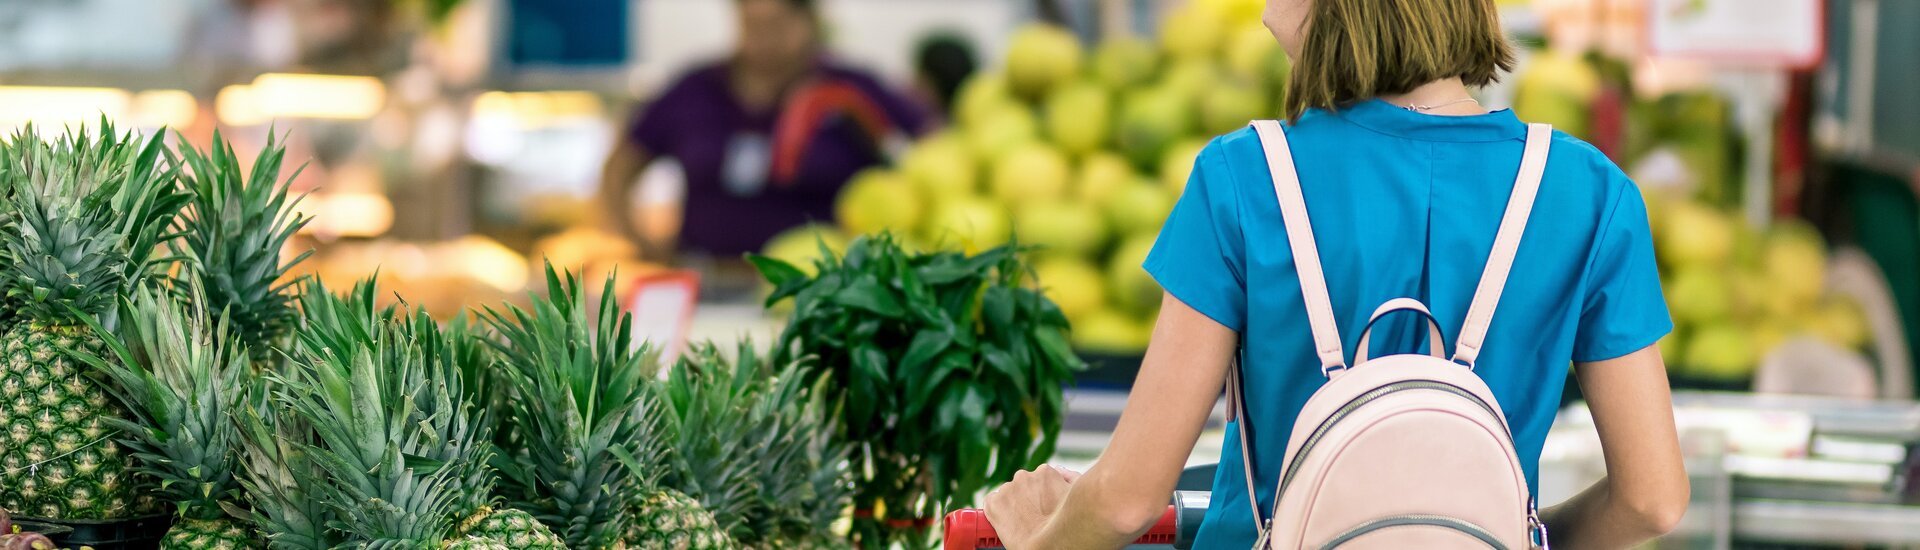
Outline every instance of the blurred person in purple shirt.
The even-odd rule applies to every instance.
[[[681,164],[685,177],[684,213],[677,238],[679,249],[729,258],[757,249],[778,232],[810,222],[831,222],[834,197],[847,180],[858,171],[887,161],[889,144],[923,133],[931,123],[922,106],[888,88],[866,72],[834,62],[825,54],[815,0],[737,0],[738,42],[732,57],[691,69],[636,114],[605,162],[600,197],[617,227],[640,243],[648,260],[667,260],[670,246],[651,239],[631,205],[637,177],[655,158],[674,158]]]

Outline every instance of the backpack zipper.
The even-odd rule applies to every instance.
[[[1425,514],[1393,516],[1374,520],[1340,533],[1321,546],[1320,550],[1332,550],[1363,535],[1386,528],[1413,526],[1423,526],[1438,527],[1451,530],[1474,537],[1492,549],[1507,550],[1505,546],[1493,535],[1485,529],[1466,521],[1446,516]]]
[[[1499,421],[1503,430],[1507,431],[1509,447],[1512,443],[1510,430],[1504,418],[1495,411],[1492,406],[1470,392],[1454,385],[1432,380],[1412,380],[1394,383],[1371,390],[1348,402],[1320,424],[1294,455],[1282,477],[1275,499],[1283,495],[1300,469],[1304,458],[1336,423],[1362,406],[1392,393],[1415,390],[1432,390],[1448,392],[1470,400]]]

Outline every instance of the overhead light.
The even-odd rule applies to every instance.
[[[270,117],[360,120],[371,118],[383,108],[386,95],[385,86],[377,78],[362,76],[327,75],[283,73],[267,73],[257,77],[251,84],[254,100],[261,111]]]
[[[91,87],[0,86],[0,125],[20,126],[30,123],[55,126],[73,123],[90,123],[104,117],[117,120],[124,116],[127,110],[131,94],[124,90],[112,88]]]
[[[231,126],[251,126],[267,122],[270,117],[262,110],[252,86],[237,84],[224,87],[216,94],[215,105],[216,115],[223,124]]]
[[[171,89],[141,91],[133,96],[132,101],[133,118],[137,124],[146,127],[184,128],[193,124],[198,114],[198,102],[192,94],[184,90]]]

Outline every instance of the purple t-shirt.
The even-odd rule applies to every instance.
[[[780,108],[751,112],[731,91],[729,66],[723,62],[692,69],[638,114],[629,129],[631,138],[653,156],[676,158],[683,166],[686,179],[685,216],[680,238],[681,247],[721,256],[732,256],[760,249],[769,238],[783,230],[809,222],[832,220],[834,196],[855,172],[886,161],[882,146],[851,116],[837,114],[829,117],[813,131],[791,180],[775,182],[771,176],[774,134]],[[881,110],[888,124],[912,136],[924,131],[929,118],[919,105],[889,89],[865,72],[823,61],[818,64],[810,81],[843,83],[858,91]]]

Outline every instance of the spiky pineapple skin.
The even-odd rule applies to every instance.
[[[39,517],[92,520],[121,519],[156,510],[154,499],[142,494],[130,469],[129,459],[102,418],[127,416],[125,411],[93,380],[84,374],[85,365],[68,357],[62,349],[78,349],[105,356],[105,345],[86,328],[51,326],[30,322],[17,324],[0,337],[0,405],[0,460],[0,507]]]
[[[628,550],[734,550],[736,546],[730,536],[720,529],[712,514],[703,508],[697,500],[675,490],[665,489],[654,492],[634,507],[625,539]]]
[[[180,520],[171,527],[159,546],[160,550],[258,550],[264,547],[247,527],[238,520],[223,517],[219,519],[203,520]]]
[[[564,541],[530,514],[524,511],[508,508],[484,508],[462,522],[456,533],[456,538],[489,539],[500,542],[515,550],[567,550]]]
[[[496,539],[481,537],[468,536],[449,539],[444,546],[444,550],[518,550],[518,548]]]

